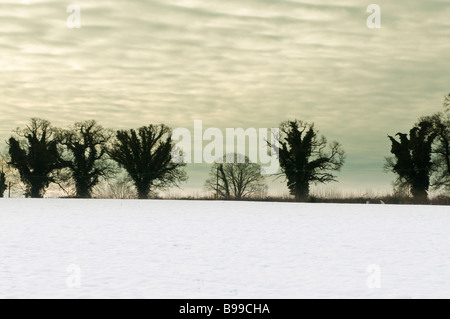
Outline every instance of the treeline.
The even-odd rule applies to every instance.
[[[78,123],[67,129],[55,128],[49,121],[34,118],[25,128],[17,129],[7,142],[8,150],[4,161],[7,168],[17,173],[24,188],[25,197],[42,198],[51,184],[57,184],[63,189],[68,185],[75,190],[74,197],[91,198],[94,188],[103,180],[110,181],[115,179],[120,169],[124,170],[135,187],[138,199],[146,199],[156,191],[179,186],[188,179],[184,162],[171,160],[176,145],[172,139],[172,129],[163,124],[143,126],[137,129],[112,131],[103,127],[94,120]],[[393,156],[386,159],[385,170],[395,173],[397,178],[393,185],[396,192],[410,195],[416,203],[427,203],[430,189],[450,191],[450,93],[444,100],[445,111],[420,118],[409,133],[397,133],[395,137],[388,135]],[[345,164],[345,151],[339,142],[328,143],[327,138],[320,134],[313,124],[297,120],[280,123],[280,134],[276,137],[277,145],[267,144],[271,148],[276,148],[281,168],[279,175],[285,178],[291,194],[298,201],[309,201],[311,184],[337,182],[336,174]],[[267,188],[260,165],[253,163],[244,154],[226,154],[223,159],[212,165],[209,178],[205,181],[205,187],[213,192],[218,198],[239,200],[263,193]],[[3,168],[0,174],[0,197],[7,191],[8,179]]]
[[[175,163],[171,161],[171,152],[174,145],[171,138],[171,129],[164,125],[150,125],[137,129],[113,131],[105,129],[94,120],[77,123],[72,127],[67,129],[62,129],[54,127],[46,120],[34,118],[26,128],[16,130],[14,135],[8,141],[8,155],[7,164],[19,174],[20,180],[25,187],[25,197],[42,198],[50,184],[55,183],[64,189],[63,184],[72,184],[75,189],[75,196],[81,198],[91,198],[94,187],[98,185],[101,179],[114,179],[119,167],[124,168],[135,185],[139,198],[146,199],[153,188],[161,188],[177,186],[188,178],[183,168],[185,163]]]
[[[103,180],[111,181],[116,179],[120,168],[124,170],[135,187],[138,199],[146,199],[157,190],[162,190],[172,187],[177,187],[188,178],[185,168],[186,163],[171,160],[176,150],[171,128],[163,124],[146,126],[136,129],[112,131],[103,127],[93,120],[77,123],[66,130],[52,126],[48,120],[33,118],[25,128],[15,130],[13,136],[7,141],[8,151],[5,162],[9,168],[17,172],[21,183],[24,187],[24,196],[32,198],[42,198],[51,184],[58,184],[63,191],[68,185],[75,190],[74,198],[91,198],[94,188]],[[276,137],[280,145],[267,145],[278,150],[281,169],[288,181],[288,186],[297,201],[303,201],[308,199],[311,183],[324,183],[337,180],[332,171],[338,171],[344,164],[345,154],[340,144],[336,142],[329,144],[324,136],[320,136],[314,125],[297,120],[281,123],[280,136]],[[223,159],[212,165],[210,176],[205,183],[205,187],[213,192],[217,198],[241,200],[259,194],[268,189],[259,164],[250,162],[249,158],[242,154],[226,154]],[[1,195],[7,189],[5,176],[2,172]]]

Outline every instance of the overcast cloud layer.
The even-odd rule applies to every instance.
[[[340,177],[342,189],[388,189],[393,176],[382,173],[383,157],[389,155],[390,146],[386,135],[408,130],[419,116],[440,111],[443,96],[450,92],[450,7],[447,0],[377,1],[382,10],[382,29],[369,29],[366,25],[368,3],[355,0],[334,1],[258,0],[220,0],[73,1],[82,8],[82,29],[66,28],[66,3],[54,0],[0,0],[0,139],[5,140],[13,128],[24,125],[30,117],[41,117],[51,120],[55,125],[66,126],[76,121],[95,118],[105,126],[115,128],[128,128],[163,122],[175,127],[192,127],[194,120],[203,120],[206,127],[276,127],[281,121],[297,118],[313,122],[331,140],[340,140],[348,154],[347,163]],[[194,177],[186,188],[201,188],[205,175],[204,170],[193,166]]]

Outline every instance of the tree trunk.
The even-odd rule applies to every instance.
[[[78,198],[92,198],[92,194],[91,190],[85,181],[77,181],[76,184],[76,193]]]
[[[42,193],[42,188],[38,186],[33,185],[30,190],[29,195],[32,198],[43,198]]]
[[[425,204],[429,203],[428,194],[428,193],[426,190],[422,189],[414,189],[414,187],[411,191],[413,196],[414,203],[417,204]]]
[[[88,198],[86,199],[92,198],[92,195],[90,190],[84,187],[77,187],[76,193],[77,191],[77,197],[80,198]]]
[[[429,172],[425,172],[421,171],[416,177],[413,183],[412,182],[411,192],[413,196],[414,202],[417,204],[426,204],[429,202],[428,199],[428,190],[430,185],[430,181]]]
[[[139,184],[140,185],[136,185],[136,187],[138,191],[138,198],[141,199],[148,199],[149,197],[150,190],[150,186],[149,185]]]
[[[294,196],[295,194],[295,200],[298,202],[305,202],[309,200],[309,194],[310,190],[309,183],[307,182],[297,182],[296,184],[295,191]]]

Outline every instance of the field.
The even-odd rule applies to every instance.
[[[0,298],[314,298],[450,298],[450,213],[448,207],[414,206],[315,204],[201,201],[74,200],[62,199],[28,200],[22,199],[2,199],[0,203]]]

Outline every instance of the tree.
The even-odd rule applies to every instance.
[[[424,117],[420,120],[432,123],[434,133],[435,131],[436,137],[433,145],[432,156],[432,177],[431,186],[436,190],[444,189],[446,190],[450,190],[450,111],[445,111],[447,112],[434,114],[433,116]],[[448,99],[448,103],[450,103],[450,96],[445,98]]]
[[[64,161],[65,166],[70,170],[71,176],[75,182],[75,185],[77,197],[84,198],[91,198],[93,188],[99,183],[101,178],[106,178],[111,176],[115,172],[110,162],[106,157],[108,148],[108,144],[112,137],[112,133],[106,130],[95,121],[89,121],[77,123],[70,129],[61,131],[59,137],[61,144],[65,146],[66,151]]]
[[[440,113],[434,124],[436,130],[437,136],[435,144],[433,151],[434,171],[433,187],[437,189],[443,188],[450,192],[450,112],[445,113]]]
[[[295,196],[296,201],[306,201],[309,197],[311,183],[316,184],[320,183],[337,182],[337,177],[332,173],[335,171],[340,171],[345,161],[345,153],[340,143],[334,142],[328,145],[327,139],[323,136],[319,136],[319,132],[315,129],[314,125],[298,120],[284,122],[280,126],[280,135],[276,137],[279,143],[279,156],[282,173],[287,178],[287,185],[290,191],[291,195]],[[274,147],[270,143],[269,146]]]
[[[261,166],[255,163],[251,163],[248,157],[240,154],[226,154],[222,160],[213,164],[210,172],[209,177],[205,183],[206,188],[215,192],[220,197],[228,200],[232,199],[237,200],[248,198],[265,190],[266,186],[264,179],[261,173]]]
[[[118,172],[117,176],[113,179],[105,180],[94,188],[94,195],[96,198],[107,199],[136,199],[136,189],[129,175],[125,172]]]
[[[7,182],[7,187],[10,195],[16,193],[21,195],[26,193],[26,189],[21,181],[20,176],[17,169],[16,169],[9,164],[11,162],[11,158],[7,150],[4,152],[0,152],[0,164],[2,172],[5,174],[5,178]]]
[[[388,136],[392,144],[391,152],[395,156],[387,159],[386,169],[390,170],[398,176],[395,186],[402,188],[409,188],[410,191],[416,203],[426,203],[428,200],[428,192],[430,185],[430,178],[432,166],[432,161],[431,156],[433,143],[437,135],[432,122],[428,121],[421,121],[415,127],[410,130],[409,139],[407,134],[399,133],[395,135],[399,137],[399,142],[393,136]]]
[[[3,170],[0,173],[0,198],[3,198],[4,196],[4,194],[8,187],[6,183],[6,175]]]
[[[56,175],[58,170],[63,167],[57,140],[55,128],[51,126],[50,122],[41,119],[33,118],[28,126],[24,130],[16,129],[16,137],[10,137],[8,145],[9,145],[10,165],[19,171],[21,180],[26,186],[25,197],[40,198],[45,194],[46,188],[52,183],[58,183]]]
[[[170,186],[179,186],[179,183],[187,180],[187,175],[183,168],[186,164],[182,162],[178,163],[172,161],[172,151],[175,146],[171,138],[172,132],[170,128],[163,124],[159,125],[151,125],[139,128],[138,131],[132,129],[127,131],[123,130],[117,131],[116,139],[109,153],[110,157],[128,172],[134,183],[140,199],[147,199],[150,192],[154,189],[163,189]]]

